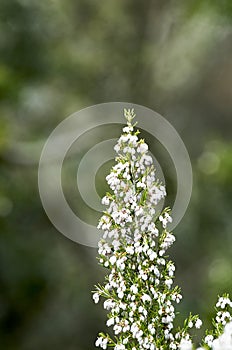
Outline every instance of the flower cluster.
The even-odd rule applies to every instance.
[[[213,340],[212,345],[212,349],[215,350],[228,350],[232,349],[232,322],[228,323],[225,326],[224,332],[217,338]]]
[[[232,349],[232,317],[230,311],[232,308],[232,302],[229,298],[229,294],[226,294],[220,297],[219,297],[215,307],[216,311],[216,316],[213,322],[214,330],[207,333],[203,341],[204,348],[203,346],[201,349],[226,350]]]
[[[206,331],[206,335],[203,340],[202,346],[197,348],[197,350],[232,350],[232,317],[230,311],[228,310],[232,308],[232,302],[227,294],[219,298],[216,304],[216,316],[214,320],[213,319],[214,330],[210,331]],[[180,350],[193,350],[193,345],[191,340],[187,339],[188,340],[182,340],[180,344]]]
[[[198,316],[190,316],[185,322],[183,327],[175,330],[173,325],[176,314],[174,305],[182,300],[179,286],[173,287],[175,264],[167,257],[166,250],[176,241],[173,233],[168,230],[168,224],[172,222],[169,208],[165,208],[161,213],[156,211],[156,206],[166,195],[165,187],[157,180],[152,158],[149,154],[148,146],[143,139],[138,139],[139,132],[132,123],[135,115],[133,110],[124,110],[128,125],[123,128],[123,132],[115,147],[117,155],[115,164],[106,179],[111,191],[101,201],[107,208],[99,222],[98,228],[103,231],[103,236],[98,245],[99,263],[110,271],[106,277],[104,285],[97,285],[93,295],[93,301],[97,304],[102,296],[105,300],[103,306],[108,312],[107,326],[113,328],[113,336],[101,332],[96,341],[95,345],[104,349],[112,347],[116,350],[146,350],[173,350],[178,349],[185,350],[192,349],[192,343],[189,331],[192,327],[199,328],[202,323]],[[226,313],[218,311],[217,320],[223,325],[232,319]],[[229,302],[224,299],[219,299],[220,309],[227,307]],[[209,337],[214,335],[207,334],[203,346],[210,348]],[[223,330],[219,326],[221,335]]]

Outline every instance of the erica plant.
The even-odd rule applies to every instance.
[[[108,270],[104,285],[97,285],[92,295],[96,304],[101,296],[104,300],[103,306],[108,312],[107,326],[113,329],[112,336],[100,332],[95,345],[104,349],[111,347],[116,350],[138,350],[142,349],[161,350],[175,349],[188,350],[192,349],[192,341],[188,330],[193,327],[200,328],[202,323],[198,316],[189,315],[182,328],[175,329],[173,324],[176,314],[175,307],[182,299],[179,286],[173,286],[175,266],[167,254],[167,250],[175,241],[174,235],[168,228],[168,224],[172,222],[169,208],[165,208],[161,213],[156,212],[157,204],[167,195],[164,185],[157,179],[152,157],[148,154],[148,145],[138,137],[139,133],[133,122],[135,115],[133,110],[124,110],[127,125],[123,128],[123,132],[115,147],[116,155],[116,164],[106,178],[111,190],[101,201],[107,208],[100,220],[98,227],[103,231],[103,236],[98,245],[99,263]],[[224,326],[232,320],[228,309],[232,304],[227,295],[219,300],[217,315],[214,325],[214,331],[207,333],[200,349],[220,349],[213,346],[221,339],[214,339],[222,336]],[[226,340],[232,333],[232,327],[228,325]]]

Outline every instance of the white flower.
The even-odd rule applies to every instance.
[[[195,327],[199,329],[202,325],[202,321],[199,319],[198,318],[195,324]]]
[[[210,348],[213,342],[214,338],[212,335],[211,335],[207,335],[204,340],[205,344],[206,343]]]
[[[146,188],[146,184],[140,181],[137,183],[137,188],[141,188],[145,189]]]
[[[133,131],[133,127],[131,127],[127,126],[123,128],[123,130],[125,133],[129,133],[129,132]]]
[[[128,246],[127,248],[126,246],[126,251],[127,253],[132,255],[133,253],[134,255],[134,248],[132,246]]]
[[[172,222],[172,218],[166,211],[163,216],[161,215],[159,216],[159,220],[162,222],[163,228],[166,228],[168,223],[171,223]]]
[[[119,143],[118,145],[117,143],[114,147],[114,150],[118,153],[120,149]]]
[[[169,289],[170,287],[171,289],[171,286],[173,282],[173,280],[171,279],[167,279],[166,281],[165,279],[165,283]]]
[[[109,260],[112,265],[114,265],[117,259],[115,255],[114,255],[112,256],[111,256]]]
[[[107,346],[108,340],[106,337],[105,339],[102,337],[100,337],[96,340],[95,344],[98,348],[99,346],[103,349],[107,349]]]
[[[116,324],[113,328],[115,335],[119,334],[122,330],[122,327],[121,326]]]
[[[108,197],[106,196],[102,198],[102,204],[105,205],[109,205],[110,201]]]
[[[108,299],[104,301],[103,305],[104,309],[108,310],[112,309],[115,305],[115,303],[112,299]]]
[[[94,293],[93,295],[93,299],[95,303],[98,303],[99,301],[99,294],[98,293]]]
[[[152,250],[153,249],[148,249],[147,253],[151,261],[153,261],[156,257],[157,259],[157,253]]]
[[[132,285],[130,288],[130,290],[133,292],[131,293],[137,294],[138,293],[138,289],[136,285]]]
[[[150,302],[151,301],[151,297],[147,294],[143,294],[143,296],[141,298],[144,303],[147,301]]]
[[[192,350],[192,343],[191,341],[186,339],[182,339],[180,343],[180,345],[179,349],[182,350]]]
[[[142,143],[138,146],[137,151],[139,153],[145,153],[148,149],[148,145],[146,143]]]
[[[188,326],[190,328],[194,327],[193,326],[193,322],[191,321],[189,321]]]
[[[109,327],[114,324],[114,318],[112,317],[113,318],[108,319],[106,323],[107,326]]]

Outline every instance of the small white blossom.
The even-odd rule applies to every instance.
[[[210,348],[213,342],[214,338],[212,335],[211,335],[207,335],[204,340],[205,344],[206,343]]]
[[[198,318],[195,324],[195,327],[198,328],[200,328],[202,325],[202,321],[199,319]]]
[[[182,350],[192,350],[192,343],[191,341],[186,339],[182,339],[180,345],[179,349]]]
[[[107,349],[107,345],[108,341],[106,337],[105,339],[101,337],[100,337],[96,340],[95,344],[97,347],[101,347],[103,349]]]
[[[139,153],[143,153],[147,152],[148,148],[148,145],[146,143],[142,143],[138,146],[137,151]]]
[[[142,299],[143,302],[147,302],[146,301],[150,302],[151,301],[151,297],[147,294],[144,294],[141,299]]]
[[[93,295],[93,299],[95,303],[98,303],[99,301],[99,294],[98,293],[94,293]]]

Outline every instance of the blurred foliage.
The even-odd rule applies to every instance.
[[[205,321],[209,322],[217,294],[227,291],[232,294],[232,220],[231,216],[232,198],[232,148],[231,139],[232,121],[231,117],[232,103],[232,4],[230,0],[153,1],[124,0],[101,2],[94,0],[54,0],[50,1],[20,0],[0,0],[0,193],[0,343],[2,348],[11,350],[64,349],[90,350],[94,348],[95,335],[103,326],[105,317],[101,308],[93,305],[90,292],[95,284],[103,278],[104,272],[99,268],[95,259],[96,250],[80,246],[68,240],[54,229],[44,213],[39,197],[37,185],[37,166],[43,144],[54,127],[69,114],[92,104],[111,101],[129,101],[149,107],[164,115],[178,131],[186,145],[192,161],[194,180],[192,200],[183,221],[176,227],[177,243],[170,253],[177,266],[177,282],[183,287],[184,299],[181,309],[185,315],[190,310],[201,315]],[[64,187],[72,205],[78,202],[74,176],[68,170],[74,167],[81,155],[79,154],[64,174]],[[99,179],[108,172],[106,165],[98,175],[98,192],[102,193],[106,185]],[[168,161],[163,160],[166,176],[170,183],[174,173]],[[154,144],[155,157],[162,163],[163,153],[159,146]],[[102,138],[115,137],[114,131],[105,129]],[[93,213],[86,209],[82,214],[91,221]],[[171,196],[175,188],[175,184],[169,184]],[[85,148],[91,147],[91,140]],[[81,205],[76,209],[84,211]]]

